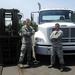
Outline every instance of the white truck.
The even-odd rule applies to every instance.
[[[50,35],[55,28],[54,25],[55,27],[55,23],[59,23],[60,25],[61,30],[63,31],[64,35],[62,39],[62,43],[64,55],[75,55],[75,22],[74,24],[75,20],[75,16],[74,18],[75,15],[73,11],[68,9],[62,8],[53,8],[51,9],[43,9],[38,11],[39,14],[38,19],[38,29],[35,34],[34,36],[35,42],[35,52],[36,54],[45,55],[50,55],[51,52],[50,52],[52,45],[52,43],[50,41]],[[31,15],[31,20],[33,20],[33,14],[38,12],[32,12]]]

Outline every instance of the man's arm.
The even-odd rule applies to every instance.
[[[50,36],[50,41],[53,42],[54,42],[55,38],[54,37],[54,32],[52,32]]]
[[[63,32],[62,31],[60,32],[56,35],[54,36],[58,39],[59,39],[63,37]]]
[[[31,34],[32,35],[36,34],[35,33],[35,30],[30,26],[32,31]]]
[[[50,39],[54,38],[52,37],[53,35],[53,31],[50,36]]]
[[[31,36],[31,33],[27,31],[25,27],[22,27],[22,36]]]

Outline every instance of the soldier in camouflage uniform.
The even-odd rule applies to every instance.
[[[20,67],[23,67],[22,63],[25,55],[27,50],[27,63],[30,64],[31,56],[32,45],[32,41],[31,36],[34,35],[35,31],[33,29],[30,25],[30,20],[28,19],[27,18],[25,22],[27,23],[22,27],[21,35],[22,37],[22,43],[20,56],[19,61]]]
[[[50,36],[50,40],[52,43],[51,56],[51,65],[48,67],[53,67],[55,63],[55,59],[56,55],[55,57],[56,53],[58,57],[60,62],[61,67],[60,70],[63,71],[63,69],[64,61],[63,56],[62,43],[63,31],[60,30],[60,26],[57,22],[55,25],[55,29],[57,29],[53,31]]]

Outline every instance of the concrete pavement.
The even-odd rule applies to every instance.
[[[45,58],[41,60],[43,61],[40,61],[40,63],[29,66],[25,64],[24,67],[25,65],[24,71],[24,75],[75,75],[75,56],[68,56],[63,58],[65,58],[65,67],[64,72],[60,72],[59,67],[58,65],[57,67],[58,62],[55,63],[57,63],[55,68],[48,68],[49,62],[48,60],[50,59],[48,58],[49,59]],[[9,67],[4,67],[3,70],[2,75],[19,75],[18,68],[17,66],[7,66]],[[21,75],[22,75],[22,74],[21,73]]]
[[[53,68],[49,69],[48,66],[44,65],[43,65],[35,68],[31,67],[33,68],[28,68],[24,69],[24,75],[75,75],[75,66],[67,66],[69,67],[66,66],[67,69],[70,69],[63,72],[60,72],[60,70],[55,68]],[[5,67],[4,66],[2,75],[19,75],[19,73],[17,67],[18,66],[12,66],[10,67]]]

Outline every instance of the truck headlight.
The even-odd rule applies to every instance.
[[[35,38],[35,42],[40,42],[44,43],[45,42],[44,39],[40,38]]]

